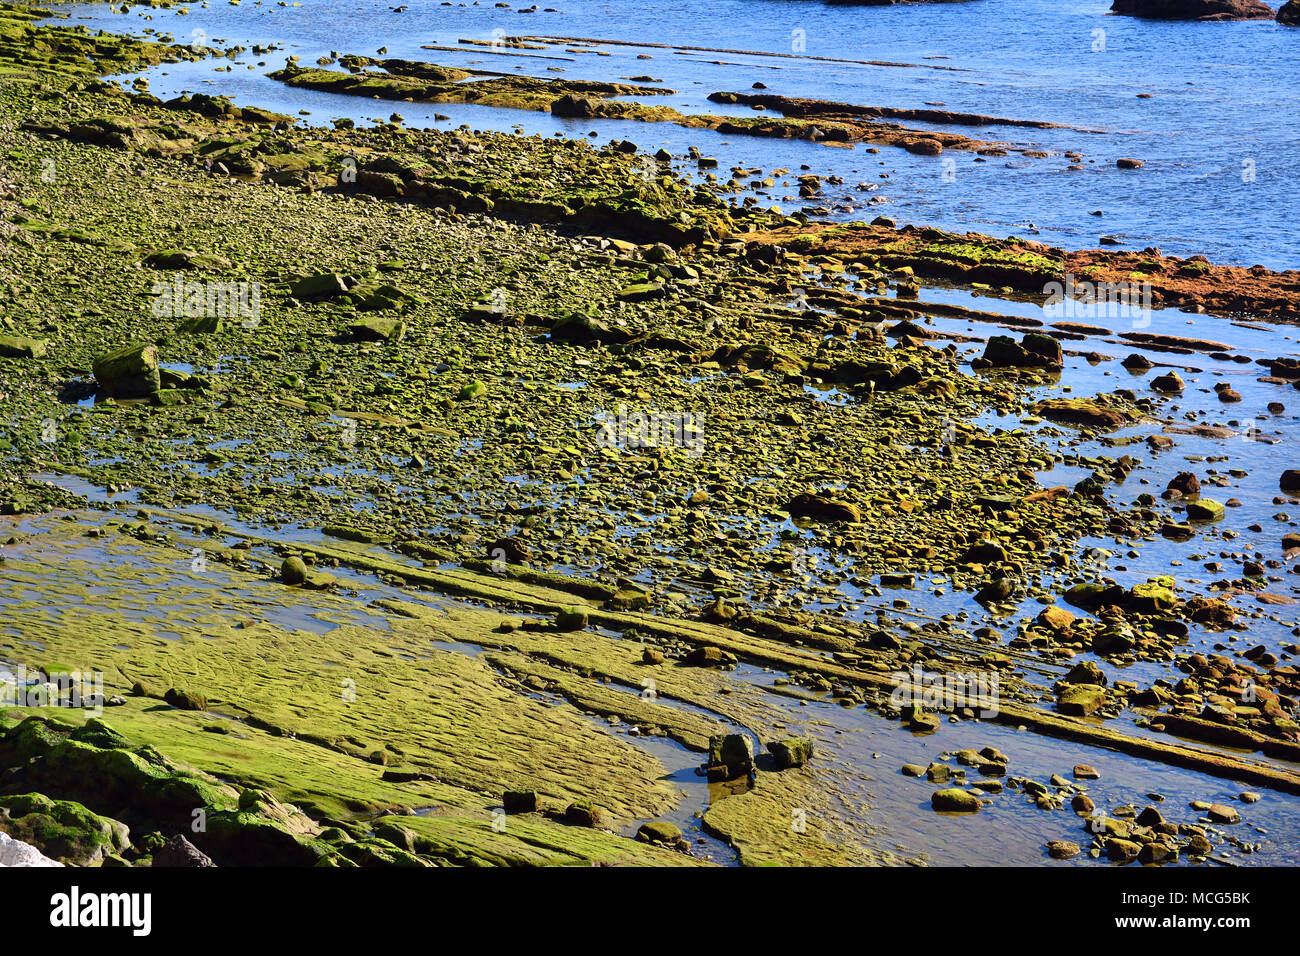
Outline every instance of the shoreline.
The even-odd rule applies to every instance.
[[[1128,712],[1205,736],[1197,709],[1135,682],[1096,683],[1078,656],[1170,663],[1190,624],[1225,634],[1247,627],[1211,589],[1161,582],[1094,588],[1066,554],[1088,536],[1154,537],[1171,519],[1154,503],[1116,508],[1100,492],[1134,466],[1112,458],[1078,486],[1040,487],[1037,475],[1064,458],[1032,434],[976,422],[985,413],[1080,417],[1085,429],[1160,414],[1161,397],[1034,400],[1033,390],[1063,373],[1059,340],[1029,331],[1003,364],[992,335],[981,359],[932,346],[923,292],[952,291],[937,278],[1026,305],[1075,273],[1097,283],[1132,283],[1136,265],[1166,305],[1295,318],[1300,274],[1238,269],[1143,253],[1067,253],[1037,244],[890,224],[836,226],[736,206],[639,158],[632,148],[465,131],[294,128],[287,117],[203,95],[167,104],[98,81],[94,73],[193,52],[51,29],[48,68],[11,54],[30,39],[20,19],[0,19],[0,102],[31,110],[0,142],[27,170],[0,200],[5,213],[4,413],[10,421],[2,509],[25,520],[63,508],[114,557],[144,545],[158,574],[192,552],[285,601],[365,589],[340,571],[487,603],[451,618],[422,609],[409,619],[492,651],[496,668],[416,650],[428,633],[396,623],[414,605],[386,604],[407,644],[396,659],[381,630],[348,624],[323,636],[268,623],[180,622],[182,641],[154,637],[114,606],[154,576],[121,566],[100,639],[35,615],[46,655],[133,662],[140,675],[115,662],[113,728],[76,733],[0,717],[0,755],[41,737],[31,781],[109,818],[119,810],[57,775],[52,752],[106,761],[157,741],[166,758],[139,773],[183,779],[221,825],[198,849],[238,866],[279,851],[334,865],[500,857],[489,811],[512,783],[485,764],[451,770],[461,739],[347,743],[348,715],[317,688],[299,700],[329,732],[294,712],[291,645],[315,642],[325,659],[365,654],[359,671],[392,677],[389,705],[415,715],[423,691],[406,666],[444,687],[442,719],[474,739],[473,694],[520,726],[546,719],[620,770],[604,811],[619,826],[652,821],[672,804],[652,759],[568,716],[549,718],[527,689],[550,686],[585,711],[655,728],[695,752],[716,749],[697,714],[631,713],[645,667],[683,700],[759,729],[759,743],[781,744],[785,724],[768,694],[728,678],[738,664],[779,668],[783,687],[886,713],[923,737],[972,718],[957,708],[881,707],[888,676],[915,662],[942,674],[974,661],[1004,678],[1003,718],[1051,736],[1300,794],[1296,770],[1095,725]],[[741,862],[865,862],[879,853],[822,794],[818,759],[778,770],[760,753],[753,787],[713,801],[701,824],[741,852]],[[514,752],[512,772],[551,796],[526,835],[580,861],[693,862],[669,828],[634,841],[599,827],[569,755]],[[372,834],[319,788],[305,813],[288,772],[316,747],[367,808],[415,804],[374,782],[429,784],[421,798],[475,809],[454,822],[405,817]],[[1204,662],[1224,688],[1247,679],[1272,696],[1224,743],[1294,757],[1294,669],[1275,655],[1273,664]],[[906,599],[936,575],[989,610],[1060,594],[1080,615],[1051,600],[1009,645],[955,613],[917,623]],[[151,306],[158,283],[258,282],[258,315],[165,316]],[[826,553],[877,607],[876,624],[793,602],[810,546]],[[1106,817],[1096,854],[1205,855],[1197,821],[1168,830]],[[694,418],[668,438],[597,437],[616,404]],[[256,761],[212,753],[208,707],[238,700]],[[276,695],[261,697],[221,664],[223,653],[255,667],[261,639],[277,666]],[[146,860],[157,841],[134,846],[109,824],[90,820],[93,859]],[[38,475],[78,479],[137,515],[90,520],[83,495]],[[1083,794],[1077,783],[1020,783],[1042,812]],[[1007,762],[989,757],[981,799],[997,805]],[[805,835],[776,822],[814,807],[828,829]],[[200,513],[231,512],[250,526],[290,531],[260,539]],[[136,829],[175,825],[181,804],[130,821]],[[1171,337],[1143,344],[1192,352],[1222,343]],[[37,580],[59,564],[6,561]],[[610,697],[602,676],[633,688],[629,702]],[[374,767],[401,758],[402,782]],[[685,439],[702,424],[702,457]],[[0,641],[0,657],[30,652]],[[155,687],[128,694],[141,674]]]

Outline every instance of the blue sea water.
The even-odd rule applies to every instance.
[[[680,156],[692,144],[729,166],[841,176],[819,201],[834,219],[870,218],[883,213],[901,221],[1036,239],[1071,248],[1093,248],[1105,234],[1135,249],[1153,245],[1175,255],[1207,254],[1214,262],[1300,268],[1300,243],[1292,227],[1295,184],[1300,173],[1300,95],[1294,77],[1300,30],[1268,21],[1229,23],[1151,22],[1109,15],[1109,0],[998,0],[871,7],[827,5],[817,0],[600,0],[552,0],[552,10],[415,0],[404,5],[358,0],[306,0],[290,5],[248,1],[165,9],[81,3],[56,7],[92,28],[138,33],[147,29],[210,46],[278,42],[285,49],[230,61],[165,66],[148,72],[151,90],[162,97],[184,90],[228,93],[239,103],[271,106],[321,124],[336,116],[385,121],[395,104],[286,88],[264,76],[295,53],[305,65],[330,52],[387,55],[524,75],[612,80],[650,74],[676,93],[651,100],[691,112],[750,112],[710,103],[706,96],[716,90],[746,91],[760,81],[773,93],[905,109],[940,103],[947,110],[1058,123],[1085,129],[1041,130],[1004,126],[947,128],[1055,154],[1042,160],[1013,155],[981,161],[962,151],[922,158],[889,147],[876,154],[812,143],[726,136],[664,124],[554,119],[547,114],[473,106],[397,104],[408,125],[498,129],[631,140],[650,152],[664,146]],[[509,56],[457,42],[522,35],[579,38],[663,46],[559,43]],[[762,205],[801,208],[795,187],[779,185],[755,196]],[[1115,169],[1119,157],[1143,159],[1141,170]],[[1083,153],[1082,170],[1069,170],[1068,150]],[[885,66],[835,61],[885,61],[907,65]],[[717,53],[687,48],[708,47],[749,53]],[[463,47],[454,53],[424,46]]]

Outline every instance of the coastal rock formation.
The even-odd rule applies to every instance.
[[[1279,23],[1295,26],[1300,26],[1300,0],[1288,0],[1277,12],[1276,18]]]
[[[1115,0],[1111,11],[1116,14],[1151,19],[1174,20],[1233,20],[1272,19],[1274,15],[1272,8],[1258,0]]]
[[[9,867],[62,867],[62,864],[45,856],[33,846],[10,837],[5,832],[0,832],[0,868]]]

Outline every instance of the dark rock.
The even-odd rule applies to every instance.
[[[193,845],[182,834],[176,834],[159,850],[153,854],[151,866],[156,867],[199,868],[216,866],[213,860]]]
[[[1173,20],[1227,20],[1274,19],[1273,9],[1259,0],[1115,0],[1111,9],[1114,14],[1150,19]]]

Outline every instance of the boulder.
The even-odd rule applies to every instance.
[[[552,101],[550,108],[551,116],[570,118],[588,118],[598,115],[598,102],[595,98],[572,93],[568,93]]]
[[[333,298],[347,292],[347,286],[344,281],[339,275],[332,273],[327,273],[305,277],[292,282],[289,287],[290,294],[296,299],[324,299]]]
[[[722,667],[736,663],[736,657],[716,647],[710,646],[701,646],[694,649],[686,655],[682,662],[687,666],[698,667]]]
[[[786,769],[801,766],[812,758],[814,750],[812,742],[809,738],[791,738],[769,743],[767,748],[774,758],[778,769]]]
[[[1179,600],[1172,590],[1170,584],[1158,579],[1133,586],[1124,602],[1124,609],[1130,613],[1147,614],[1162,613],[1173,609],[1179,604]]]
[[[1108,858],[1114,861],[1127,862],[1137,859],[1141,851],[1141,845],[1135,842],[1117,837],[1113,837],[1105,841],[1104,847]]]
[[[855,505],[814,493],[804,493],[795,497],[784,506],[784,510],[794,517],[801,517],[820,522],[837,522],[860,523],[862,519],[861,510]]]
[[[712,735],[709,740],[709,767],[714,768],[726,768],[726,780],[749,774],[753,769],[753,760],[754,756],[751,739],[745,734]]]
[[[204,868],[217,866],[212,859],[197,848],[181,834],[176,834],[167,841],[162,848],[153,854],[151,866],[156,867],[189,868]]]
[[[1179,375],[1174,371],[1170,371],[1151,380],[1151,385],[1154,390],[1166,394],[1179,394],[1184,390],[1185,384]]]
[[[556,629],[562,631],[577,631],[585,629],[588,623],[588,615],[586,610],[577,606],[568,606],[557,612],[555,619]]]
[[[975,793],[959,788],[946,788],[933,793],[931,799],[932,808],[937,811],[970,813],[979,811],[981,807],[980,799]]]
[[[1073,716],[1089,716],[1097,712],[1106,703],[1106,692],[1102,686],[1091,684],[1072,684],[1063,688],[1058,697],[1057,708],[1060,713]]]
[[[164,701],[172,706],[182,710],[190,710],[199,711],[206,710],[208,703],[206,698],[201,694],[191,691],[172,688],[164,693]]]
[[[0,797],[0,830],[16,840],[35,848],[48,858],[76,866],[88,866],[101,862],[105,857],[126,847],[129,842],[129,833],[125,825],[94,813],[81,804],[68,800],[54,800],[39,793]]]
[[[1045,844],[1049,854],[1053,859],[1067,860],[1076,857],[1081,851],[1080,845],[1071,841],[1059,840],[1055,840]]]
[[[403,338],[406,330],[405,322],[393,317],[368,316],[349,323],[346,328],[350,336],[356,341],[397,342]]]
[[[46,353],[46,345],[44,341],[28,337],[9,335],[0,335],[0,357],[33,359],[43,357]]]
[[[30,845],[12,838],[0,830],[0,868],[57,867],[64,865],[47,857],[34,847]]]
[[[626,330],[613,328],[598,318],[579,312],[574,312],[555,320],[550,332],[551,340],[581,346],[590,346],[607,343],[623,343],[631,336]]]
[[[582,800],[571,803],[566,809],[564,815],[564,821],[571,825],[587,827],[597,827],[601,818],[599,809],[589,801]]]
[[[651,821],[641,825],[636,834],[636,839],[641,842],[656,844],[675,845],[682,840],[683,834],[679,827],[667,821]]]
[[[1215,500],[1203,498],[1189,504],[1187,508],[1188,518],[1193,521],[1208,522],[1221,520],[1226,514],[1225,505]]]
[[[287,585],[299,585],[305,582],[308,570],[304,561],[298,557],[288,557],[282,563],[280,571],[281,581]]]
[[[1099,429],[1114,429],[1135,421],[1138,416],[1124,408],[1105,403],[1099,399],[1077,398],[1051,398],[1038,401],[1030,409],[1033,414],[1058,422]]]
[[[1241,815],[1236,809],[1222,804],[1215,804],[1210,806],[1207,812],[1208,817],[1214,822],[1222,824],[1238,824],[1241,820]]]
[[[1209,20],[1214,21],[1229,20],[1274,19],[1273,9],[1259,0],[1116,0],[1110,10],[1116,14],[1149,19],[1172,20]]]
[[[1035,619],[1036,624],[1055,635],[1062,636],[1068,635],[1073,629],[1075,618],[1070,612],[1058,606],[1051,606],[1044,609]]]
[[[1026,333],[1018,344],[1011,336],[997,335],[989,337],[983,357],[988,366],[997,368],[1014,367],[1029,368],[1034,367],[1061,368],[1063,364],[1062,350],[1059,341],[1050,336],[1039,333]]]
[[[1074,666],[1071,670],[1062,680],[1069,684],[1089,684],[1097,686],[1105,686],[1109,679],[1096,663],[1089,661],[1082,661]]]
[[[103,392],[111,398],[120,399],[145,398],[159,391],[161,384],[156,347],[148,343],[134,343],[102,355],[93,361],[93,374]]]
[[[505,814],[517,814],[537,812],[538,807],[538,800],[536,791],[529,789],[516,789],[503,792],[502,803]]]

